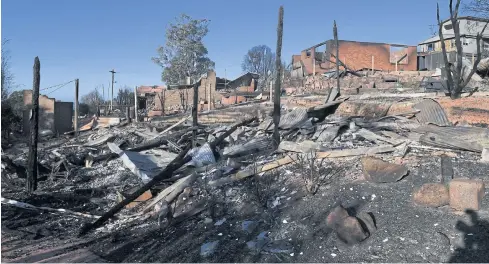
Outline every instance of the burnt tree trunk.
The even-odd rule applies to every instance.
[[[278,148],[278,146],[280,143],[280,136],[279,132],[280,114],[281,108],[280,104],[281,88],[281,73],[282,73],[281,69],[282,65],[281,60],[282,40],[283,32],[283,20],[284,10],[282,5],[279,10],[279,15],[277,33],[277,37],[276,60],[276,77],[274,91],[274,104],[273,115],[274,129],[273,136],[274,146]]]
[[[26,185],[28,193],[34,192],[37,188],[37,176],[38,172],[37,161],[37,149],[38,137],[39,103],[40,75],[40,62],[38,57],[36,57],[34,62],[33,71],[33,81],[32,104],[32,109],[31,111],[32,115],[30,125],[30,135],[29,154],[28,158],[27,179],[27,183]]]
[[[198,111],[198,87],[197,83],[195,83],[193,89],[193,105],[192,112],[193,126],[196,127],[198,126],[198,119],[197,115]],[[192,132],[192,147],[196,147],[197,136],[197,132],[198,131],[194,130]]]

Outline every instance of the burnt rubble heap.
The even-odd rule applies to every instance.
[[[39,144],[39,188],[32,196],[24,192],[28,145],[20,141],[2,152],[2,262],[239,262],[383,262],[406,261],[439,262],[489,259],[488,222],[488,196],[484,195],[489,176],[489,128],[453,122],[438,100],[421,97],[382,98],[360,99],[352,95],[340,97],[330,103],[304,107],[284,106],[279,125],[281,140],[278,150],[272,144],[273,124],[270,105],[262,102],[215,111],[216,119],[209,116],[195,128],[187,115],[151,122],[132,123],[119,119],[89,120],[77,137],[69,135],[46,139]],[[233,119],[235,124],[218,121]]]

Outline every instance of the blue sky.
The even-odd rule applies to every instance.
[[[39,56],[41,63],[41,88],[47,87],[79,78],[81,96],[103,84],[107,90],[111,77],[109,71],[113,68],[117,71],[115,88],[122,86],[156,85],[161,84],[161,68],[151,61],[151,57],[156,55],[157,46],[165,44],[165,27],[179,14],[185,13],[195,18],[211,19],[209,35],[204,39],[211,59],[215,61],[217,76],[223,76],[226,68],[227,78],[235,78],[241,74],[241,62],[248,49],[256,45],[265,44],[276,50],[276,30],[279,6],[284,5],[283,59],[290,61],[291,56],[310,46],[331,38],[333,20],[337,21],[340,39],[361,41],[399,43],[415,45],[430,36],[429,25],[436,24],[436,0],[346,0],[342,1],[322,0],[297,1],[259,0],[234,1],[228,0],[167,0],[1,0],[1,28],[2,38],[10,39],[11,68],[21,89],[32,89],[32,68],[35,56]],[[74,101],[74,83],[48,95],[64,101]],[[448,0],[440,0],[443,18],[448,15]]]

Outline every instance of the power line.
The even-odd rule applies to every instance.
[[[57,88],[46,94],[47,95],[48,95],[64,87],[72,82],[76,81],[74,80],[69,82],[68,82]]]
[[[55,85],[41,89],[39,90],[41,91],[50,89],[55,88],[60,86],[62,87],[66,85],[75,81],[76,80],[71,80],[71,81],[64,83]]]

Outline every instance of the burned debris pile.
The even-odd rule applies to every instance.
[[[273,148],[272,135],[274,126],[267,103],[257,103],[248,108],[259,109],[263,114],[236,108],[243,116],[232,125],[213,122],[193,126],[186,115],[175,123],[157,122],[130,123],[118,118],[94,118],[81,128],[78,136],[71,134],[44,140],[39,147],[39,188],[32,196],[24,193],[27,144],[19,141],[2,153],[2,237],[20,237],[24,241],[36,241],[14,251],[16,241],[7,239],[9,245],[2,249],[2,261],[39,261],[41,251],[48,249],[60,262],[62,253],[51,248],[64,245],[64,253],[82,251],[98,262],[107,261],[198,261],[209,258],[218,261],[307,261],[336,261],[339,254],[347,255],[342,245],[387,242],[383,235],[396,213],[395,205],[372,205],[380,200],[398,195],[386,189],[399,187],[407,201],[398,203],[410,212],[427,211],[439,216],[442,209],[448,216],[467,209],[478,210],[483,207],[486,175],[469,175],[455,165],[465,161],[485,167],[489,145],[489,129],[478,126],[454,124],[437,99],[407,98],[403,100],[356,100],[354,96],[342,96],[329,103],[308,107],[289,107],[283,109],[279,125],[281,140],[278,150]],[[317,251],[315,236],[323,237],[331,247],[322,259],[302,258]],[[423,164],[433,163],[438,166],[438,157],[441,161],[442,176],[422,176]],[[439,256],[424,254],[425,260],[440,261]],[[366,207],[352,205],[356,196]],[[379,259],[388,260],[388,254],[383,254]],[[79,243],[67,247],[67,241]],[[342,260],[356,260],[353,255]],[[370,103],[371,107],[356,107]],[[56,241],[49,247],[46,241]],[[224,110],[216,115],[227,115]]]

